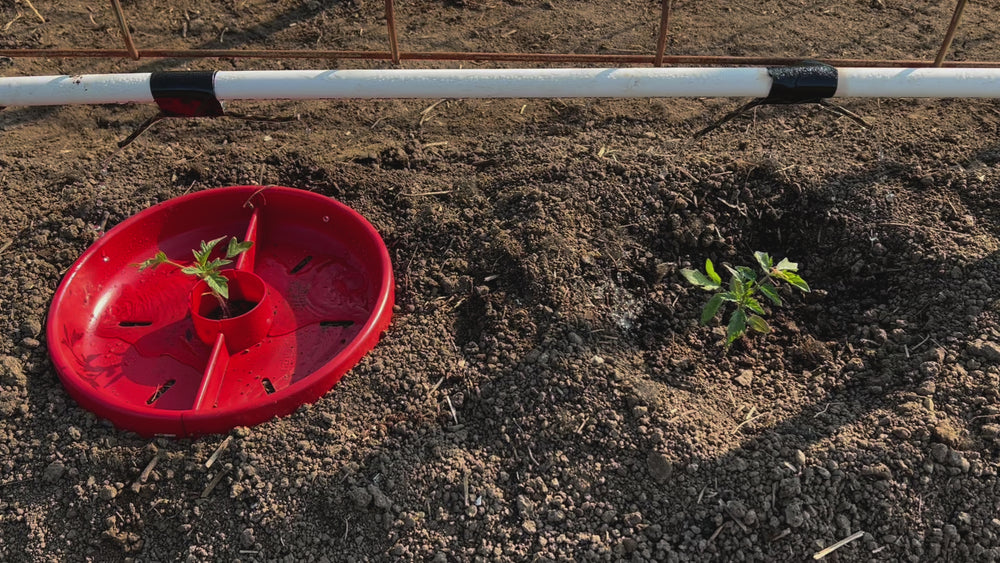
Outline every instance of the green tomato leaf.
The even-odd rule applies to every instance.
[[[716,272],[713,264],[710,259],[706,259],[705,268],[709,278],[717,285],[721,285],[721,278]]]
[[[139,271],[143,271],[150,268],[154,268],[161,264],[168,262],[168,259],[164,251],[159,251],[151,258],[146,260],[141,263],[134,265],[138,267]]]
[[[746,300],[746,307],[752,311],[759,314],[765,314],[765,312],[757,299],[750,297]]]
[[[746,293],[745,285],[738,275],[734,275],[730,281],[730,292],[738,299]]]
[[[740,266],[736,268],[736,269],[742,281],[747,282],[751,282],[756,280],[757,278],[756,272],[752,269],[748,267],[744,266]]]
[[[723,294],[720,293],[713,296],[704,307],[701,317],[701,324],[707,324],[717,313],[720,307],[724,301]]]
[[[253,242],[251,241],[238,242],[237,237],[232,237],[229,242],[226,254],[226,258],[233,258],[247,251],[253,246]]]
[[[182,273],[189,275],[199,276],[203,272],[200,268],[192,266],[188,266],[181,269]]]
[[[681,270],[681,273],[689,283],[706,290],[711,291],[719,288],[720,286],[716,283],[712,281],[699,271],[685,268]]]
[[[224,266],[231,264],[233,262],[230,260],[217,258],[207,265],[206,268],[208,270],[217,270]]]
[[[778,306],[782,306],[782,302],[780,298],[777,293],[777,290],[775,286],[769,283],[764,283],[759,286],[760,291],[773,303]]]
[[[214,249],[226,237],[222,237],[206,242],[202,240],[199,251],[192,250],[197,264],[203,266],[207,264],[209,257]]]
[[[778,270],[783,271],[797,271],[798,267],[797,263],[792,262],[787,259],[788,258],[784,258],[774,267]]]
[[[211,290],[224,299],[229,299],[228,284],[228,280],[218,272],[212,272],[203,278]]]
[[[731,302],[738,302],[738,296],[732,292],[724,292],[718,294],[724,301]]]
[[[807,283],[797,274],[790,271],[785,271],[783,277],[788,283],[800,290],[804,292],[810,292],[810,289]]]
[[[757,315],[751,315],[748,319],[748,323],[751,329],[757,332],[762,333],[770,333],[771,329],[764,319]]]
[[[727,331],[726,348],[734,342],[734,341],[745,333],[747,318],[743,310],[737,309],[731,316]]]
[[[224,236],[212,240],[207,242],[207,243],[203,241],[201,247],[202,252],[206,252],[210,253],[219,243],[225,239]]]
[[[770,270],[773,265],[773,260],[767,252],[755,251],[754,255],[762,269],[766,272]]]

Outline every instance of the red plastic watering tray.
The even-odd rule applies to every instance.
[[[283,187],[239,186],[194,193],[152,207],[116,226],[85,252],[71,268],[54,297],[46,328],[51,358],[68,392],[83,406],[123,428],[145,435],[195,436],[226,431],[292,413],[299,405],[317,400],[371,349],[389,324],[395,290],[388,253],[378,233],[363,217],[344,205],[321,195]],[[200,242],[226,236],[255,242],[228,272],[231,297],[256,302],[256,308],[241,316],[220,321],[211,321],[196,279],[167,264],[140,272],[134,265],[163,250],[172,261],[188,264]]]

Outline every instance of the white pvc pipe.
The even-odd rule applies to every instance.
[[[149,72],[135,74],[99,74],[95,75],[12,77],[0,78],[0,106],[30,106],[121,103],[150,103],[154,101],[149,86]]]
[[[216,75],[216,92],[220,99],[235,99],[248,89],[272,99],[365,98],[551,98],[578,97],[621,98],[729,96],[737,97],[766,95],[771,82],[764,68],[658,68],[599,69],[509,69],[300,71],[221,72]]]
[[[219,71],[215,77],[215,93],[220,100],[372,98],[533,98],[588,97],[615,98],[686,97],[762,97],[768,94],[772,82],[764,68],[606,68],[602,69],[474,69],[274,71]],[[1000,98],[1000,69],[946,68],[840,68],[836,97],[933,97]],[[149,89],[149,73],[23,77],[0,78],[0,106],[30,106],[76,104],[147,103],[154,101]]]

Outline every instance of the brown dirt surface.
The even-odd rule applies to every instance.
[[[1000,106],[993,100],[847,100],[843,104],[873,124],[870,130],[814,106],[764,107],[697,141],[692,135],[741,100],[463,100],[234,103],[241,113],[299,118],[290,124],[223,119],[163,121],[119,153],[115,145],[155,111],[151,106],[8,108],[0,113],[0,304],[0,561],[530,561],[535,560],[798,561],[858,531],[865,535],[826,557],[830,561],[986,561],[999,559],[1000,309],[991,287],[1000,284]],[[147,441],[96,418],[68,397],[48,359],[43,323],[62,274],[101,232],[151,205],[192,191],[246,183],[294,186],[336,198],[361,212],[381,231],[391,251],[398,289],[394,323],[379,345],[324,398],[281,420],[236,430],[214,466],[204,465],[225,437]],[[926,0],[776,1],[677,1],[668,53],[933,59],[953,3]],[[617,53],[650,52],[656,38],[659,1],[418,0],[397,3],[402,49]],[[143,47],[384,49],[386,34],[380,1],[125,1],[136,43]],[[707,295],[685,283],[678,270],[712,261],[749,264],[756,249],[797,261],[813,293],[792,295],[768,317],[774,333],[741,340],[726,354],[720,346],[724,326],[697,322]],[[0,47],[118,47],[116,23],[104,3],[33,1],[45,24],[21,1],[0,4]],[[4,76],[194,68],[218,69],[390,67],[365,61],[167,61],[2,59]],[[960,60],[1000,60],[1000,7],[970,2],[950,56]],[[145,481],[139,476],[155,456],[159,460]]]

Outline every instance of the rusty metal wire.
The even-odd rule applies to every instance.
[[[399,48],[393,0],[385,0],[385,13],[389,42],[389,51],[324,50],[222,49],[137,49],[134,44],[118,0],[112,0],[112,7],[121,29],[125,49],[0,49],[0,56],[14,58],[130,58],[134,60],[165,58],[190,59],[218,58],[241,59],[342,59],[388,61],[399,64],[403,61],[457,61],[556,63],[620,65],[775,66],[799,64],[802,59],[789,57],[686,55],[666,55],[665,51],[669,30],[672,0],[662,0],[660,25],[655,50],[652,54],[580,54],[558,53],[470,52],[401,52]],[[818,60],[829,65],[843,67],[923,67],[1000,68],[1000,61],[943,61],[956,33],[966,1],[959,0],[943,42],[934,61],[910,59],[844,59],[830,58]]]
[[[661,19],[656,49],[656,56],[654,60],[654,66],[659,67],[663,65],[663,61],[669,30],[670,17],[671,13],[672,0],[662,0],[661,9]]]
[[[400,61],[453,61],[606,64],[656,64],[656,55],[596,54],[477,52],[404,52],[398,54]],[[139,49],[139,57],[147,59],[165,58],[188,59],[221,58],[241,59],[354,59],[384,61],[393,61],[393,53],[386,51],[285,50],[181,49]],[[801,63],[802,58],[782,57],[664,55],[661,64],[704,66],[781,66]],[[129,52],[122,49],[0,49],[0,56],[17,58],[129,58]],[[832,58],[815,60],[838,67],[931,67],[934,61],[914,59],[847,59]],[[945,61],[942,66],[952,68],[1000,68],[1000,61]]]
[[[126,49],[133,60],[139,60],[139,53],[135,46],[126,20],[125,15],[119,0],[111,0],[111,5],[117,21],[122,37]]]
[[[955,35],[966,4],[966,0],[958,0],[958,1],[944,39],[935,59],[933,67],[941,67]]]
[[[385,0],[386,18],[386,22],[389,39],[390,50],[392,58],[391,59],[394,64],[399,64],[400,60],[397,33],[395,23],[395,19],[394,0]]]

